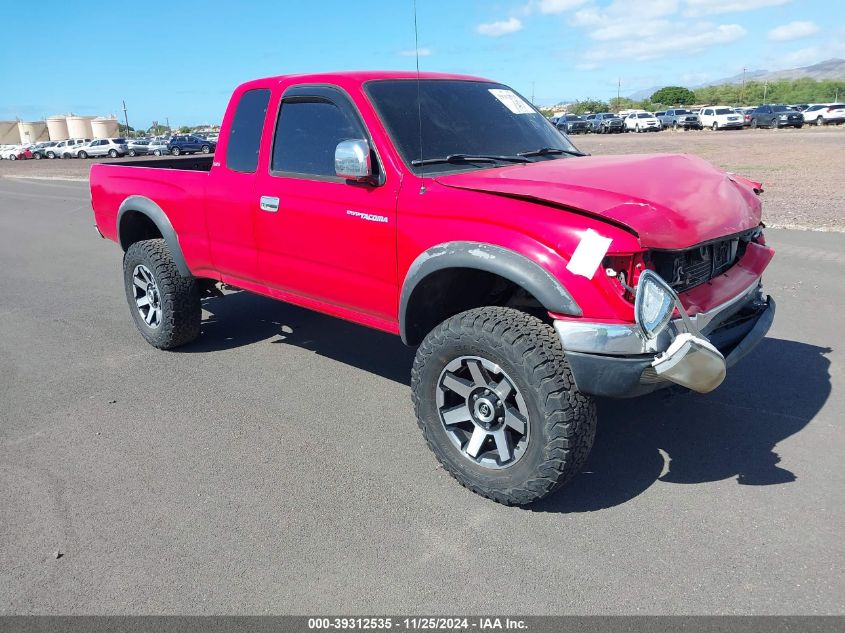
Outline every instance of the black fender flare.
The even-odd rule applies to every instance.
[[[407,343],[407,311],[414,291],[422,280],[437,271],[452,268],[465,268],[476,269],[496,274],[520,286],[533,295],[548,311],[575,316],[582,316],[582,311],[566,288],[544,268],[529,258],[515,251],[492,244],[476,242],[455,241],[437,245],[426,250],[415,259],[409,268],[402,285],[399,310],[400,332],[403,342]]]
[[[152,200],[144,196],[133,195],[126,198],[121,204],[118,210],[117,221],[117,232],[121,247],[125,252],[130,244],[125,243],[121,229],[123,219],[126,213],[135,212],[146,216],[155,224],[166,243],[180,274],[184,277],[193,277],[187,265],[175,230],[165,212]]]

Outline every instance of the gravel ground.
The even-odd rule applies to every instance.
[[[693,153],[725,169],[764,183],[765,193],[764,221],[771,227],[845,232],[845,188],[841,179],[845,171],[845,125],[835,127],[771,130],[766,129],[733,131],[664,131],[657,133],[574,136],[573,140],[579,148],[593,154],[676,153]],[[0,176],[86,180],[91,162],[108,162],[112,159],[85,160],[0,161]]]

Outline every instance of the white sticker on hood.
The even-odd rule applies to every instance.
[[[490,93],[503,104],[513,113],[518,114],[532,114],[535,112],[533,108],[511,90],[501,89],[489,89]]]
[[[587,229],[584,233],[569,262],[566,267],[571,273],[592,279],[596,271],[599,267],[612,242],[612,238],[606,238],[591,229]]]

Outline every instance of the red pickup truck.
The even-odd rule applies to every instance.
[[[774,254],[762,235],[760,184],[721,170],[692,155],[586,156],[516,92],[497,82],[466,76],[388,72],[354,72],[265,78],[238,86],[228,106],[215,155],[94,165],[89,176],[97,231],[123,248],[126,295],[136,327],[150,344],[165,350],[189,343],[200,334],[201,297],[221,282],[399,335],[418,350],[412,372],[413,402],[424,437],[445,468],[464,486],[497,502],[524,505],[545,496],[576,474],[589,454],[596,427],[595,396],[631,397],[673,385],[704,393],[720,385],[728,369],[764,337],[772,322],[775,303],[761,291],[761,275]]]

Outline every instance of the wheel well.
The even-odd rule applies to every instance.
[[[151,239],[158,239],[163,237],[160,231],[156,225],[146,214],[136,211],[126,211],[122,216],[119,229],[119,238],[121,246],[124,251],[128,249],[130,245],[139,241]]]
[[[403,332],[405,342],[409,345],[418,345],[427,334],[438,324],[452,316],[470,309],[485,306],[499,306],[516,308],[550,322],[547,311],[535,297],[521,286],[497,274],[472,268],[449,268],[436,271],[424,278],[413,290],[408,301]]]

